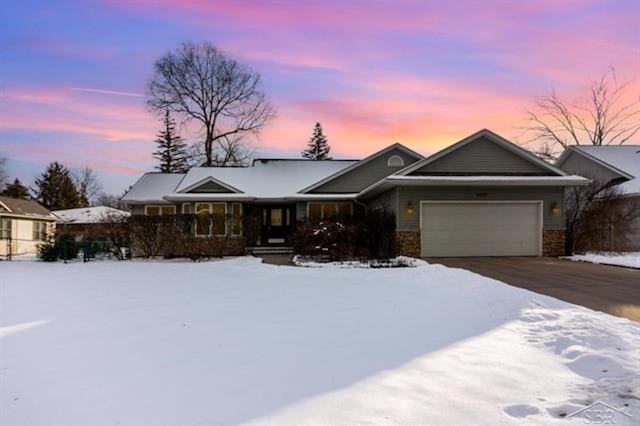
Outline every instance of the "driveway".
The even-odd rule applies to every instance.
[[[450,267],[467,269],[476,273],[499,280],[511,285],[554,297],[562,300],[640,322],[640,270],[564,260],[551,258],[509,257],[477,258],[432,258],[427,260],[431,263],[439,263]]]

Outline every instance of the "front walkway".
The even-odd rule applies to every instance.
[[[521,257],[491,257],[477,258],[432,258],[427,260],[431,263],[439,263],[451,267],[466,269],[504,282],[511,285],[554,297],[565,301],[633,320],[640,321],[640,270],[578,262],[551,258]]]

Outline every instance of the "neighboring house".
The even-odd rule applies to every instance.
[[[111,226],[121,219],[131,216],[129,212],[105,206],[90,207],[52,211],[57,218],[58,228],[58,233],[71,235],[78,240],[88,238],[92,239],[101,238],[108,236]]]
[[[0,256],[31,254],[36,254],[40,244],[46,241],[48,235],[52,235],[55,231],[55,218],[50,211],[35,201],[23,199],[0,196]]]
[[[567,148],[558,160],[556,165],[569,173],[576,173],[587,177],[603,185],[610,185],[619,190],[625,197],[629,205],[640,203],[640,145],[610,145],[602,146],[580,145]],[[640,250],[640,218],[631,223],[631,233],[626,240],[630,250]]]
[[[412,256],[523,256],[560,255],[564,249],[563,203],[565,186],[586,184],[589,180],[578,176],[571,176],[489,130],[482,130],[427,158],[399,144],[394,144],[360,161],[327,160],[323,161],[262,159],[254,161],[251,167],[238,168],[203,167],[190,169],[186,174],[147,173],[138,180],[122,199],[131,209],[133,215],[166,215],[192,213],[211,216],[213,220],[196,226],[195,235],[227,235],[248,245],[286,245],[296,223],[351,215],[358,209],[369,211],[382,208],[395,215],[398,249],[401,254]],[[242,225],[246,216],[258,218],[259,236],[248,241]]]

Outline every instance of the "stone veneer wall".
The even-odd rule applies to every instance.
[[[413,257],[420,257],[421,251],[420,232],[410,231],[396,231],[396,240],[397,254],[399,255]]]
[[[398,255],[401,255],[413,257],[421,257],[421,251],[420,232],[397,231],[396,234],[396,242]],[[565,248],[565,230],[543,230],[543,256],[554,257],[563,255]]]
[[[565,249],[565,230],[543,230],[543,256],[551,257],[555,257],[564,255]]]

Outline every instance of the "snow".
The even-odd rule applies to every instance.
[[[534,183],[537,185],[587,184],[589,180],[581,176],[574,175],[556,176],[481,176],[477,175],[471,176],[426,176],[422,175],[416,176],[392,175],[385,179],[389,181],[417,182],[424,183],[432,182],[437,183],[444,183],[449,182],[454,183],[465,182],[463,183],[476,182],[480,184],[485,183],[498,183],[507,185],[512,184],[530,184]]]
[[[634,268],[640,268],[640,252],[623,252],[619,253],[613,252],[591,252],[581,255],[574,255],[565,258],[570,260],[612,265],[629,267]]]
[[[135,202],[142,203],[146,202],[161,203],[166,203],[163,198],[167,194],[172,192],[184,177],[184,174],[152,173],[145,173],[127,192],[121,199],[125,202]]]
[[[633,418],[615,417],[617,424],[634,424],[640,417],[640,324],[562,302],[465,271],[437,265],[382,269],[303,268],[265,265],[251,257],[200,263],[151,261],[74,263],[0,262],[0,425],[116,425],[345,424],[568,424],[564,417],[598,400],[626,410]]]
[[[303,267],[320,268],[332,267],[343,268],[363,268],[367,269],[374,268],[403,267],[414,267],[428,265],[426,261],[410,257],[402,256],[398,256],[392,259],[384,260],[356,261],[358,260],[346,261],[320,262],[311,258],[304,256],[297,255],[292,259],[292,263],[297,266]]]
[[[264,198],[282,198],[293,196],[302,189],[357,162],[355,161],[332,161],[288,160],[273,160],[262,162],[258,160],[253,167],[199,167],[191,169],[174,192],[181,192],[211,177],[234,188],[251,197]]]
[[[631,194],[640,194],[640,145],[623,145],[595,146],[581,145],[574,147],[614,167],[635,177],[635,178],[618,186],[624,193]]]
[[[54,215],[58,217],[60,223],[89,224],[102,222],[106,218],[112,217],[113,218],[120,218],[127,217],[131,214],[125,211],[105,206],[98,206],[94,207],[69,209],[53,211]]]

